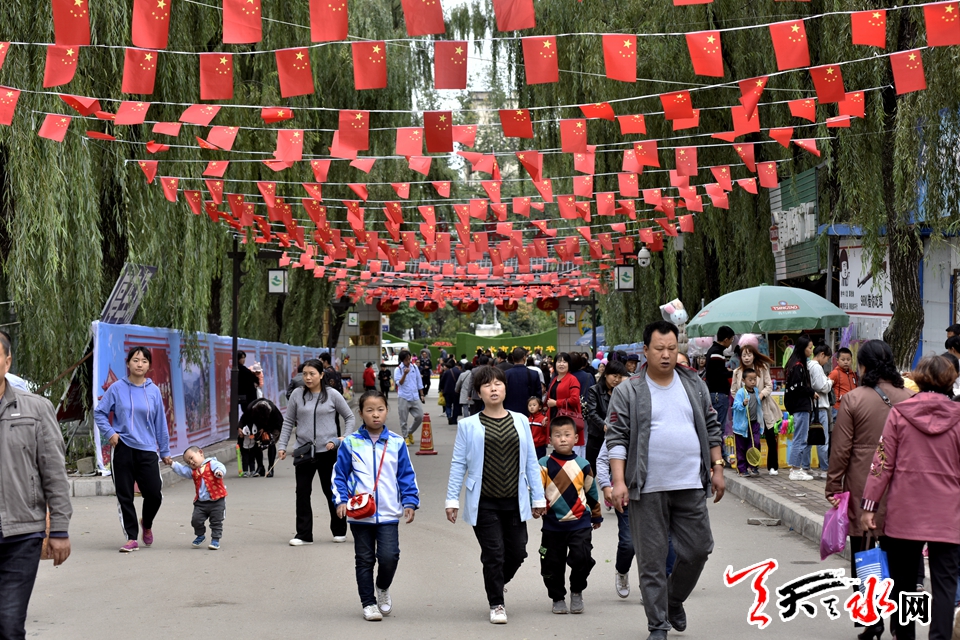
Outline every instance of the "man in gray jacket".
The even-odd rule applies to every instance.
[[[686,630],[686,617],[683,604],[696,586],[713,544],[706,502],[707,491],[711,488],[717,502],[723,497],[724,489],[721,444],[722,433],[707,387],[694,370],[676,367],[678,348],[678,328],[669,322],[659,321],[646,326],[643,337],[646,365],[614,389],[609,403],[606,440],[610,456],[614,506],[619,511],[628,506],[632,540],[641,566],[640,586],[650,633],[648,640],[664,640],[670,627],[680,631]],[[668,553],[668,535],[672,536],[677,559],[670,577],[666,576],[665,564]]]
[[[12,362],[11,343],[5,335],[0,335],[0,638],[21,639],[25,637],[25,623],[28,605],[38,570],[48,511],[50,518],[49,550],[56,566],[64,562],[70,554],[68,527],[72,511],[64,462],[64,444],[51,402],[7,384],[6,377]]]

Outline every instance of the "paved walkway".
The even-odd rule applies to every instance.
[[[28,617],[28,637],[55,640],[134,638],[145,640],[208,636],[223,638],[388,638],[392,640],[419,640],[427,638],[647,638],[646,619],[638,597],[636,570],[629,577],[635,593],[622,601],[613,590],[617,531],[614,513],[605,511],[603,527],[594,533],[594,557],[598,560],[585,595],[585,615],[552,616],[536,558],[540,540],[538,522],[529,523],[528,559],[506,593],[509,624],[500,628],[489,624],[476,539],[470,527],[445,521],[443,503],[455,431],[435,404],[435,387],[426,409],[434,419],[437,455],[414,457],[423,503],[414,523],[400,526],[402,557],[392,593],[396,612],[381,623],[363,622],[355,585],[353,545],[331,543],[317,482],[314,499],[317,545],[295,548],[286,545],[294,526],[294,480],[289,460],[278,464],[275,478],[228,479],[228,506],[222,550],[215,552],[190,548],[193,487],[188,481],[167,486],[156,525],[154,547],[124,556],[116,551],[123,541],[113,497],[73,498],[75,514],[71,527],[73,556],[59,569],[43,562]],[[835,557],[819,563],[818,546],[785,527],[750,527],[746,521],[765,514],[730,494],[709,510],[716,547],[688,604],[689,630],[669,637],[701,640],[784,637],[849,640],[855,636],[849,620],[830,621],[822,610],[813,620],[802,614],[789,624],[780,621],[773,601],[765,609],[775,620],[764,632],[747,625],[747,611],[754,597],[746,584],[727,589],[720,578],[726,567],[742,568],[774,557],[781,565],[767,582],[774,589],[790,579],[825,568],[846,568],[848,563]],[[819,481],[802,484],[807,495],[815,495]],[[765,478],[754,482],[754,490],[774,485]],[[397,425],[394,411],[388,425]]]

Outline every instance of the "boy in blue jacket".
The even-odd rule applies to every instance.
[[[397,567],[400,553],[399,546],[398,525],[401,515],[408,524],[413,522],[419,503],[419,491],[414,470],[403,437],[389,431],[384,424],[388,411],[386,397],[380,391],[368,390],[359,398],[358,405],[364,426],[344,439],[339,448],[334,473],[333,493],[338,515],[348,519],[355,543],[357,585],[365,620],[378,621],[392,612],[392,602],[389,592]],[[374,502],[370,515],[362,516],[349,510],[368,503]],[[380,564],[375,584],[373,572],[374,564]]]
[[[760,399],[757,389],[757,373],[753,368],[748,368],[743,371],[743,387],[736,394],[733,406],[733,428],[736,444],[736,454],[738,474],[742,477],[758,477],[760,473],[757,467],[748,465],[746,458],[747,450],[752,447],[759,448],[761,437],[760,421],[762,420]]]

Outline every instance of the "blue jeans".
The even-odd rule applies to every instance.
[[[12,640],[21,640],[25,638],[25,623],[28,606],[38,569],[43,538],[32,538],[16,542],[0,544],[0,638]]]
[[[615,565],[616,571],[621,574],[627,574],[634,559],[635,555],[635,550],[631,539],[628,510],[625,509],[622,513],[614,510],[618,521],[618,544]],[[676,554],[672,542],[672,536],[668,535],[668,554],[666,562],[666,575],[669,576],[672,572],[676,559]]]
[[[389,589],[394,578],[400,556],[398,530],[398,523],[391,524],[350,524],[355,546],[356,576],[359,596],[363,607],[377,604],[374,588],[374,563],[379,565],[375,586],[380,589]]]
[[[806,444],[811,414],[810,412],[798,412],[793,414],[794,418],[794,433],[789,464],[795,468],[809,469],[811,465],[811,454],[812,446]],[[827,409],[817,409],[820,422],[823,426],[826,439],[825,445],[816,445],[820,471],[825,472],[828,468],[828,455],[829,437],[827,417]]]
[[[717,412],[722,431],[725,433],[725,425],[730,405],[730,395],[727,393],[711,393],[710,396],[712,405],[715,411]]]

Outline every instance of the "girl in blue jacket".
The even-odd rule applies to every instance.
[[[107,440],[111,446],[111,474],[114,481],[123,527],[128,540],[119,552],[132,552],[138,549],[138,534],[142,524],[142,542],[147,548],[153,544],[152,524],[162,502],[159,460],[168,466],[173,463],[169,447],[169,435],[165,409],[159,388],[146,376],[152,364],[152,355],[147,347],[139,346],[131,349],[126,358],[128,376],[112,384],[98,403],[94,413],[95,421],[103,440]],[[136,482],[143,498],[142,518],[139,524],[134,503],[134,486]]]
[[[414,470],[403,438],[387,429],[384,424],[388,411],[386,396],[378,391],[369,389],[357,401],[364,427],[346,437],[339,448],[334,473],[333,493],[338,515],[347,518],[354,538],[356,559],[356,578],[365,621],[378,621],[392,612],[392,602],[389,592],[399,560],[398,525],[401,515],[408,524],[413,522],[419,503],[419,491]],[[365,498],[374,500],[375,510],[368,517],[354,518],[346,507],[351,501],[360,502]],[[379,568],[375,584],[373,570],[378,562]]]

